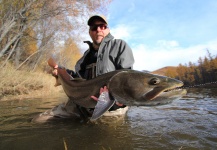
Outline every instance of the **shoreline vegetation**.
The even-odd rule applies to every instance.
[[[0,73],[1,82],[0,83],[0,92],[1,90],[0,97],[0,101],[13,100],[20,100],[30,98],[40,98],[47,97],[58,96],[64,93],[61,86],[56,87],[54,86],[55,82],[55,78],[50,74],[49,73],[40,71],[36,72],[32,72],[16,70],[11,66],[12,67],[4,67]],[[212,84],[197,86],[193,87],[195,88],[217,88],[217,82]]]
[[[166,76],[178,79],[180,80],[177,73],[178,67],[172,66],[166,66],[168,67],[164,67],[159,69],[152,72],[151,73],[160,75],[165,76]],[[185,82],[184,83],[185,87],[202,88],[217,88],[217,81],[212,82],[211,80],[211,82],[207,81],[206,83],[199,84],[201,83],[195,83],[189,84],[189,83],[182,80],[181,81]],[[171,72],[174,72],[172,73],[176,75],[172,75],[171,76]]]
[[[168,66],[157,70],[152,72],[157,73],[170,77],[175,78],[179,80],[183,81],[184,85],[187,86],[192,86],[197,85],[199,87],[216,87],[217,85],[217,55],[212,55],[209,51],[207,48],[207,56],[203,57],[205,58],[199,57],[197,64],[190,61],[189,62],[189,63],[184,65],[180,64],[176,67],[172,66]]]
[[[50,96],[56,96],[62,93],[63,93],[62,87],[60,86],[56,87],[54,86],[55,82],[55,78],[50,74],[41,71],[35,72],[24,71],[16,70],[12,67],[5,67],[1,70],[0,75],[1,80],[0,85],[0,101],[11,100],[19,100],[29,98],[45,97]]]

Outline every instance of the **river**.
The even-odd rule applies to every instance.
[[[189,89],[187,95],[181,99],[167,105],[154,107],[131,107],[124,118],[109,118],[103,121],[99,121],[95,123],[88,123],[77,120],[70,120],[60,121],[42,124],[31,123],[32,117],[39,113],[44,111],[66,100],[66,97],[20,100],[0,101],[0,150],[84,150],[116,150],[120,149],[129,150],[154,150],[165,149],[178,150],[217,149],[217,89],[213,88],[214,89]]]

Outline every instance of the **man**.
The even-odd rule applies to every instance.
[[[89,49],[85,52],[83,56],[76,64],[75,68],[75,72],[71,70],[66,70],[70,75],[74,77],[79,77],[87,79],[95,78],[97,76],[109,72],[120,69],[132,69],[134,61],[133,53],[131,49],[126,42],[120,39],[115,39],[110,33],[110,29],[109,29],[107,20],[103,16],[97,15],[93,15],[95,16],[90,17],[87,23],[89,27],[89,34],[93,42],[88,41],[84,41],[89,45]],[[74,103],[69,100],[64,106],[58,106],[46,113],[56,116],[61,117],[65,117],[73,115],[76,113],[78,116],[87,118],[92,116],[93,110],[87,109],[74,104]],[[128,108],[122,104],[116,103],[108,110],[112,113],[107,113],[107,115],[113,114],[116,109],[120,113],[125,113]],[[107,87],[102,87],[100,93],[108,93]],[[54,76],[58,74],[57,70],[55,69],[53,72]],[[94,96],[91,97],[95,100],[98,100],[98,98]],[[121,108],[123,108],[123,112],[120,111]],[[56,68],[59,66],[54,66]],[[66,112],[61,112],[64,110]]]

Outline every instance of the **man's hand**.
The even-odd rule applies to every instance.
[[[100,95],[104,92],[108,92],[108,90],[107,86],[102,87],[104,88],[100,88]],[[94,96],[91,96],[92,99],[96,101],[98,101],[98,98]],[[124,105],[118,102],[116,102],[116,105],[121,106],[122,106]]]
[[[108,92],[108,88],[105,86],[102,88],[100,88],[100,94],[102,94],[102,92]],[[92,96],[90,97],[96,101],[98,101],[98,98],[94,96]]]
[[[53,77],[54,76],[57,76],[58,74],[58,69],[57,71],[58,65],[56,69],[55,67],[52,72]]]
[[[55,62],[53,58],[49,58],[48,61],[48,65],[53,68],[52,74],[53,76],[57,76],[58,75],[58,71],[57,70],[58,66],[56,62]]]

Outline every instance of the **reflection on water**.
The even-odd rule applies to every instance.
[[[36,124],[31,122],[31,118],[35,115],[48,109],[66,100],[66,97],[47,99],[39,99],[15,101],[8,101],[0,102],[0,149],[11,149],[22,150],[27,149],[36,150],[40,149],[44,150],[53,149],[51,150],[70,149],[139,149],[212,149],[216,149],[217,145],[217,89],[192,89],[188,91],[187,96],[168,105],[155,107],[131,107],[126,116],[123,118],[110,119],[106,122],[99,121],[96,123],[86,123],[73,120],[61,121],[43,124]]]

